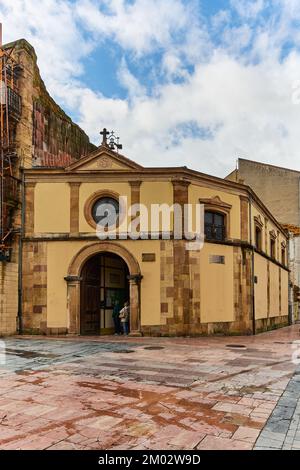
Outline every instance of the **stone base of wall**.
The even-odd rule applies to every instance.
[[[18,300],[18,264],[14,262],[6,262],[8,263],[1,262],[0,265],[0,336],[11,335],[16,334],[17,328]]]
[[[183,324],[167,325],[145,325],[140,328],[144,336],[161,337],[189,336],[190,337],[201,336],[220,335],[224,336],[245,335],[252,335],[252,323],[246,324],[242,322],[221,322],[217,323],[206,323],[194,325]],[[288,316],[278,316],[257,320],[256,323],[256,333],[259,333],[286,326],[288,326]],[[33,335],[47,335],[51,336],[68,335],[68,329],[63,327],[54,328],[50,328],[39,328],[25,329],[23,333]],[[107,331],[103,334],[112,334],[112,331]]]
[[[209,323],[205,323],[194,325],[177,324],[173,325],[145,325],[141,327],[143,335],[148,336],[198,336],[221,335],[225,336],[236,335],[252,335],[253,332],[252,327],[252,322],[229,322]],[[286,326],[288,325],[288,316],[278,316],[262,319],[256,321],[256,333],[258,333]]]
[[[219,323],[203,323],[195,325],[185,324],[149,325],[144,325],[140,328],[144,336],[198,336],[221,335],[252,335],[251,323],[247,324],[243,322],[221,322]]]
[[[64,327],[60,327],[56,328],[29,328],[23,329],[23,334],[26,335],[42,335],[49,336],[56,335],[54,336],[63,335],[67,335],[68,333],[68,329]]]
[[[259,333],[286,326],[290,325],[289,324],[288,315],[284,316],[279,316],[266,318],[258,320],[257,319],[255,323],[256,325],[256,333]]]

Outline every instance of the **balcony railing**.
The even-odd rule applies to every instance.
[[[16,207],[18,203],[19,194],[18,193],[18,181],[17,179],[9,175],[4,177],[4,181],[3,202],[5,204],[9,207]]]
[[[22,110],[21,103],[21,98],[19,94],[15,92],[12,88],[8,87],[7,88],[7,94],[8,108],[10,113],[12,113],[18,117],[22,116],[21,115],[21,108]]]

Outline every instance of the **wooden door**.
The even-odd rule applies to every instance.
[[[100,335],[100,266],[99,257],[97,256],[87,261],[87,262],[82,271],[80,319],[80,333],[83,335]]]

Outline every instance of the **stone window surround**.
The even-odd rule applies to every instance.
[[[270,242],[270,257],[274,259],[276,259],[276,245],[277,235],[274,230],[270,230],[269,232]],[[274,243],[274,256],[272,256],[271,243],[272,240]]]
[[[98,199],[105,197],[109,197],[114,199],[120,202],[119,213],[119,217],[116,226],[113,226],[113,230],[115,227],[117,230],[124,220],[126,216],[126,210],[122,204],[122,200],[120,200],[120,194],[110,190],[99,190],[90,195],[86,201],[84,205],[84,214],[85,218],[89,225],[95,229],[97,229],[97,225],[93,217],[92,211],[95,203]],[[104,229],[108,231],[110,227]]]
[[[225,234],[225,241],[231,239],[230,220],[230,212],[232,207],[233,206],[221,200],[219,196],[214,196],[216,197],[208,198],[203,198],[199,199],[199,203],[204,205],[204,211],[210,211],[216,213],[218,213],[224,216]]]
[[[281,263],[286,266],[287,264],[287,250],[286,252],[287,245],[285,241],[282,241],[281,244]],[[284,264],[283,261],[283,252],[284,254]]]
[[[261,234],[261,246],[259,247],[256,246],[256,249],[260,251],[262,251],[263,241],[263,228],[264,224],[262,220],[260,215],[256,216],[254,216],[254,220],[255,240],[255,245],[256,243],[256,229],[259,229]]]

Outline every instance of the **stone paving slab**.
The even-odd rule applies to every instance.
[[[291,358],[291,342],[299,337],[299,327],[294,326],[252,337],[186,338],[137,338],[107,337],[84,339],[79,337],[65,338],[23,337],[5,339],[7,352],[5,365],[0,365],[0,449],[171,449],[252,449],[257,441],[256,448],[297,448],[300,441],[299,424],[298,379]]]
[[[288,384],[261,433],[256,443],[255,448],[257,450],[266,450],[270,449],[285,450],[300,450],[300,367],[298,367]]]

